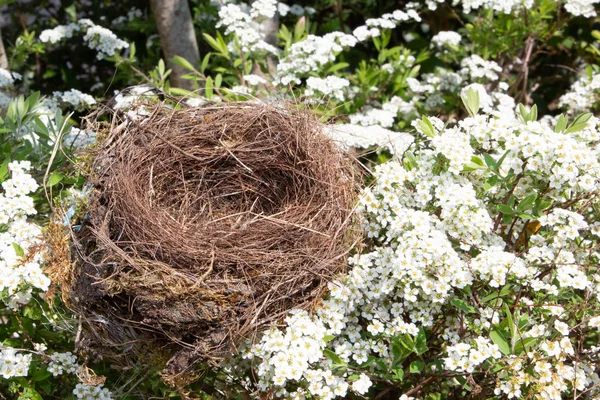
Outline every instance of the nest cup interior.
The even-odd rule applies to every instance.
[[[356,192],[354,166],[347,156],[322,132],[321,126],[309,113],[262,104],[230,103],[208,107],[174,110],[162,105],[154,106],[146,117],[120,123],[121,128],[112,130],[96,154],[90,179],[97,189],[90,205],[88,225],[80,237],[88,237],[83,254],[72,293],[88,291],[91,277],[96,291],[95,295],[80,293],[79,312],[101,314],[118,325],[139,328],[174,344],[193,349],[199,357],[211,357],[231,351],[236,341],[281,318],[293,307],[310,308],[324,291],[327,283],[345,268],[345,259],[354,239],[349,223]]]

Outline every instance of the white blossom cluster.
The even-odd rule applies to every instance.
[[[460,72],[464,78],[474,82],[483,80],[485,82],[498,80],[500,71],[502,73],[502,69],[495,61],[488,61],[475,54],[472,55],[461,60],[461,68]]]
[[[62,375],[64,373],[69,373],[73,374],[77,372],[80,368],[77,362],[77,357],[70,352],[60,353],[56,352],[50,355],[50,360],[48,364],[48,370],[54,376]]]
[[[76,89],[70,89],[69,91],[61,92],[53,92],[53,100],[58,103],[65,103],[71,106],[75,107],[84,106],[88,106],[96,104],[95,99],[91,95],[83,93]],[[53,108],[51,104],[49,108]]]
[[[278,65],[276,74],[274,84],[278,84],[287,85],[293,82],[297,84],[301,84],[300,76],[313,72],[317,72],[321,67],[330,62],[335,61],[336,54],[340,52],[346,47],[354,47],[358,40],[353,36],[338,32],[332,32],[321,37],[314,35],[308,35],[306,39],[300,42],[295,43],[289,48],[289,53]]]
[[[29,161],[9,162],[8,167],[11,173],[11,177],[1,184],[3,191],[0,195],[0,291],[6,291],[7,296],[5,300],[10,308],[15,308],[29,302],[33,288],[46,291],[50,283],[49,279],[42,273],[41,266],[43,259],[40,251],[36,251],[35,246],[40,244],[40,227],[27,221],[27,216],[35,214],[34,199],[29,195],[38,188],[36,181],[26,172],[32,167]]]
[[[15,77],[14,77],[13,73],[5,69],[1,68],[0,69],[0,89],[8,87],[13,85]]]
[[[78,399],[87,400],[113,400],[112,393],[106,388],[104,388],[102,384],[98,385],[90,385],[79,383],[73,391],[73,393]]]
[[[278,0],[255,0],[252,4],[251,8],[250,15],[253,19],[264,18],[272,18],[277,11],[278,7],[277,8]]]
[[[260,26],[259,21],[262,19],[272,17],[276,11],[276,1],[265,0],[255,2],[250,10],[246,4],[239,5],[231,3],[223,5],[219,10],[219,20],[215,27],[225,27],[225,34],[235,34],[243,52],[254,52],[265,51],[273,54],[277,54],[278,50],[273,46],[265,41],[263,35],[260,31]],[[234,50],[235,41],[231,41],[227,48]]]
[[[410,9],[406,11],[397,10],[392,13],[382,15],[380,18],[368,19],[363,26],[356,28],[351,36],[340,32],[329,33],[323,36],[308,35],[306,39],[291,46],[286,57],[281,60],[278,66],[274,84],[288,85],[293,82],[297,84],[301,84],[300,77],[311,72],[318,72],[321,67],[330,62],[335,61],[337,53],[348,47],[353,47],[358,43],[381,34],[381,29],[391,29],[401,22],[410,21],[421,21],[420,17],[415,10]]]
[[[421,19],[417,12],[413,9],[408,9],[407,11],[397,10],[392,13],[385,14],[378,18],[367,19],[364,25],[360,26],[353,30],[353,34],[360,43],[370,38],[380,36],[381,32],[381,29],[393,29],[399,23],[413,20],[417,22],[421,21]]]
[[[592,366],[583,360],[574,365],[568,362],[576,346],[589,348],[590,344],[571,335],[571,328],[579,322],[570,306],[568,292],[589,293],[588,329],[596,329],[600,322],[598,295],[600,278],[586,258],[591,252],[599,257],[591,241],[582,239],[590,224],[585,214],[555,206],[539,219],[540,231],[530,237],[531,244],[522,255],[512,250],[526,229],[523,221],[512,223],[512,227],[496,223],[499,213],[494,204],[504,204],[509,189],[519,200],[537,190],[544,190],[544,196],[556,202],[587,195],[600,189],[599,150],[592,145],[600,138],[599,119],[591,118],[581,132],[556,132],[545,123],[520,121],[512,114],[493,113],[466,118],[453,127],[445,127],[442,121],[430,117],[433,137],[428,145],[417,145],[411,165],[394,159],[376,168],[374,186],[364,189],[359,206],[365,232],[373,244],[369,249],[350,258],[351,269],[347,276],[329,285],[330,295],[311,318],[301,312],[300,323],[289,320],[287,329],[270,331],[248,354],[257,361],[262,388],[275,384],[281,397],[300,398],[308,394],[320,398],[343,397],[349,390],[365,395],[372,383],[368,376],[350,376],[348,370],[332,368],[331,351],[344,363],[361,366],[373,357],[387,365],[392,362],[391,340],[402,335],[416,340],[423,330],[441,324],[442,353],[446,371],[471,372],[498,365],[496,394],[518,399],[526,391],[539,398],[558,399],[572,391],[590,389],[600,381]],[[539,347],[521,354],[508,354],[490,334],[490,329],[506,317],[490,307],[480,307],[468,325],[451,316],[455,301],[467,303],[468,287],[499,291],[507,285],[518,288],[522,293],[515,306],[525,318],[520,329],[541,340]],[[487,167],[464,169],[473,165],[482,148],[496,161],[503,159],[497,169],[500,176],[524,173],[512,189],[499,186],[485,187],[492,173]],[[297,350],[308,335],[312,356]]]
[[[13,378],[11,377],[27,376],[32,357],[31,354],[18,353],[16,349],[0,346],[0,376],[6,379]]]
[[[349,116],[350,122],[355,125],[369,126],[376,125],[386,128],[392,127],[399,112],[406,116],[411,114],[415,111],[415,107],[413,101],[408,101],[408,102],[397,96],[393,96],[389,102],[385,103],[379,108],[371,105],[366,107],[362,112],[356,113]]]
[[[449,47],[454,47],[458,46],[462,38],[461,35],[453,31],[439,31],[436,35],[432,37],[431,41],[433,46],[440,50]]]
[[[304,14],[312,15],[317,11],[311,7],[304,7],[298,4],[293,4],[290,6],[284,3],[280,2],[277,5],[277,9],[280,16],[285,17],[288,13],[296,16],[300,16]]]
[[[376,146],[387,149],[393,154],[401,154],[409,147],[413,140],[412,135],[405,133],[397,132],[386,129],[378,125],[364,126],[352,124],[339,124],[326,126],[325,133],[330,137],[341,147],[345,149],[349,149],[353,148],[360,149],[367,149]]]
[[[306,85],[305,96],[313,96],[317,93],[321,93],[325,96],[331,96],[341,101],[345,100],[344,88],[347,88],[351,83],[346,79],[331,75],[325,78],[309,77],[306,81]]]
[[[76,23],[70,23],[66,25],[59,25],[52,29],[48,29],[41,32],[39,38],[41,42],[46,43],[55,44],[65,39],[72,38],[75,32],[79,32],[82,28]]]
[[[20,74],[6,70],[7,69],[0,68],[0,109],[7,108],[10,103],[12,99],[6,92],[11,89],[14,84],[15,80],[21,79],[22,77]]]
[[[598,91],[600,88],[600,74],[595,73],[590,76],[586,74],[573,83],[569,91],[559,98],[559,107],[566,109],[569,114],[578,113],[591,110],[598,97]]]
[[[523,9],[529,9],[534,5],[534,0],[453,0],[452,4],[456,5],[460,4],[466,14],[481,8],[491,10],[500,13],[509,14],[517,12]],[[600,0],[572,0],[558,1],[557,3],[563,4],[566,11],[575,16],[582,16],[588,18],[593,17],[597,15],[594,4],[599,4]],[[431,10],[436,10],[439,4],[444,3],[446,0],[427,0],[426,5]]]
[[[263,77],[253,74],[248,74],[250,75],[245,75],[243,76],[245,83],[254,86],[267,84],[267,82]]]
[[[75,149],[83,149],[90,146],[96,142],[96,132],[92,130],[86,130],[73,127],[69,132],[69,133],[65,135],[63,140],[66,145],[71,147]]]
[[[83,19],[79,21],[80,25],[87,27],[86,33],[83,38],[89,48],[97,51],[97,58],[100,59],[113,56],[118,51],[129,47],[128,43],[118,38],[113,32],[108,29],[95,24],[89,20]]]
[[[564,3],[564,8],[571,14],[575,16],[582,16],[588,18],[596,17],[597,13],[594,5],[600,3],[600,0],[566,0]]]
[[[72,38],[75,32],[85,31],[83,38],[89,48],[97,51],[97,58],[102,59],[115,55],[117,51],[128,48],[129,44],[116,36],[113,32],[108,29],[95,24],[90,19],[82,19],[75,23],[70,23],[66,25],[59,25],[52,29],[41,31],[39,38],[42,43],[56,44],[64,39]]]

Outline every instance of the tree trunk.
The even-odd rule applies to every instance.
[[[9,69],[9,65],[7,55],[4,46],[1,29],[0,30],[0,68],[6,69],[8,70]]]
[[[272,45],[276,45],[277,41],[277,34],[279,30],[279,16],[276,12],[274,16],[263,21],[260,25],[260,31],[264,36],[266,42]],[[274,55],[270,54],[267,57],[267,65],[268,71],[272,76],[275,74],[277,61]]]
[[[194,66],[198,65],[200,60],[198,46],[193,26],[189,5],[187,0],[151,0],[151,7],[155,17],[160,38],[162,51],[168,67],[172,70],[170,77],[171,85],[177,87],[189,90],[194,90],[194,81],[190,80],[182,79],[182,76],[190,72],[172,62],[173,56],[180,56],[184,58]]]

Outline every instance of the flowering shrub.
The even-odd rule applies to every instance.
[[[360,206],[364,229],[372,244],[368,250],[349,259],[353,267],[346,278],[330,284],[331,294],[312,319],[303,313],[286,320],[285,330],[272,330],[245,355],[258,360],[259,389],[279,388],[277,394],[295,397],[335,398],[351,391],[364,395],[372,385],[406,395],[465,397],[468,392],[482,392],[490,396],[553,398],[598,393],[598,327],[600,299],[596,246],[597,194],[600,170],[597,147],[599,120],[587,113],[569,124],[551,126],[534,120],[533,114],[525,112],[517,118],[512,115],[474,115],[446,128],[434,118],[423,118],[415,124],[421,138],[402,159],[388,161],[376,168],[374,185],[364,191]]]
[[[315,1],[302,6],[273,0],[209,2],[190,1],[202,59],[199,66],[175,57],[198,87],[196,93],[170,87],[170,73],[161,57],[153,18],[145,2],[116,2],[99,1],[40,4],[39,10],[27,11],[8,4],[8,17],[30,21],[26,32],[16,23],[1,27],[9,52],[9,69],[0,69],[0,108],[5,109],[0,126],[0,285],[0,393],[17,398],[131,398],[135,396],[316,399],[351,398],[449,399],[456,398],[599,398],[600,274],[598,267],[600,165],[599,161],[600,121],[597,117],[600,84],[598,14],[599,0],[442,0],[412,1],[394,9],[394,3],[350,2],[342,8]],[[117,371],[74,350],[78,325],[49,289],[44,263],[48,251],[42,238],[48,221],[57,217],[67,225],[87,193],[76,166],[78,150],[93,143],[97,133],[78,128],[85,109],[142,80],[193,105],[222,100],[300,101],[324,119],[343,123],[327,125],[326,133],[343,147],[356,152],[371,173],[356,210],[365,241],[351,252],[348,273],[329,285],[330,292],[313,312],[293,310],[281,323],[242,346],[240,353],[216,367],[201,366],[203,380],[170,388],[159,380],[157,371]],[[143,85],[118,93],[108,105],[121,111],[149,92]],[[28,92],[40,88],[47,96]]]

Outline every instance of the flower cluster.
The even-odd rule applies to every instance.
[[[409,115],[415,111],[414,103],[408,102],[397,96],[395,96],[388,102],[383,104],[380,108],[372,106],[368,106],[361,112],[350,115],[349,118],[352,124],[365,126],[378,125],[385,128],[389,128],[393,125],[398,114]]]
[[[595,265],[598,255],[587,235],[594,209],[573,207],[600,189],[600,166],[593,138],[598,138],[599,119],[591,117],[584,126],[569,132],[557,132],[546,123],[533,121],[511,114],[490,113],[467,118],[450,128],[433,117],[414,124],[431,139],[416,143],[410,158],[392,160],[375,168],[375,185],[364,190],[359,206],[364,231],[372,244],[369,250],[350,257],[352,268],[346,277],[330,284],[330,297],[322,302],[312,319],[301,312],[300,325],[289,320],[285,330],[271,330],[250,353],[259,363],[260,388],[278,387],[278,395],[296,398],[309,394],[322,398],[343,397],[348,390],[365,395],[373,383],[367,375],[351,375],[344,365],[365,370],[396,364],[403,353],[399,345],[419,354],[430,350],[430,357],[444,359],[431,371],[458,373],[500,371],[493,375],[496,394],[517,397],[529,395],[556,400],[575,391],[592,390],[600,380],[592,368],[596,361],[589,341],[570,334],[579,321],[575,311],[587,314],[587,326],[578,327],[584,338],[597,334],[600,279]],[[307,331],[311,333],[319,332],[310,338],[311,358],[297,350]],[[588,302],[585,311],[570,298],[585,295]],[[450,388],[459,383],[441,374],[439,380]],[[579,348],[580,360],[575,366],[568,361]]]
[[[300,16],[304,14],[312,15],[317,11],[311,7],[304,7],[298,4],[294,4],[290,6],[284,3],[280,2],[277,5],[277,9],[280,16],[285,17],[288,13],[296,16]]]
[[[6,379],[13,378],[11,377],[27,376],[32,356],[31,354],[18,353],[16,349],[3,347],[0,347],[0,376]]]
[[[50,372],[55,376],[61,375],[64,373],[70,373],[72,374],[78,372],[79,366],[77,363],[77,357],[70,352],[60,353],[56,352],[50,355],[50,360],[48,366],[48,371]]]
[[[331,96],[341,101],[345,100],[344,88],[348,87],[350,83],[347,79],[336,77],[338,76],[329,76],[325,79],[313,77],[309,77],[306,82],[307,89],[305,91],[305,95],[309,96],[313,96],[316,92],[321,93],[326,96]]]
[[[3,193],[0,194],[0,291],[5,291],[6,295],[5,300],[10,308],[16,308],[20,305],[28,303],[31,297],[32,287],[46,291],[50,283],[49,279],[42,273],[41,266],[43,260],[41,251],[35,248],[40,244],[40,228],[36,225],[27,221],[27,216],[35,214],[34,200],[29,195],[38,188],[36,181],[26,172],[32,167],[29,161],[9,162],[8,167],[11,172],[10,178],[2,183]]]
[[[461,35],[453,31],[441,31],[431,38],[432,45],[441,50],[448,47],[454,47],[458,46],[462,38]]]
[[[345,149],[355,148],[360,149],[367,149],[376,146],[387,149],[393,154],[401,154],[409,147],[413,140],[413,136],[407,133],[402,133],[383,128],[378,125],[364,126],[352,124],[338,124],[326,126],[325,133],[329,136],[341,147]]]
[[[586,74],[573,83],[569,91],[560,97],[559,102],[559,106],[565,109],[570,114],[587,111],[590,111],[596,101],[600,87],[600,74]]]
[[[14,84],[15,80],[23,78],[22,76],[15,72],[11,72],[5,69],[0,68],[0,109],[8,107],[11,100],[11,97],[5,92],[9,90]]]
[[[231,3],[223,5],[219,10],[219,20],[216,26],[217,28],[225,26],[225,34],[235,34],[241,48],[241,52],[265,52],[277,54],[278,50],[273,46],[265,41],[263,35],[260,31],[260,20],[266,18],[272,17],[276,11],[276,2],[268,0],[254,2],[251,10],[245,4],[241,5]],[[227,47],[231,50],[235,50],[235,41],[231,41]]]
[[[53,101],[60,103],[65,103],[73,107],[88,106],[96,104],[95,99],[91,95],[83,93],[76,89],[70,89],[69,91],[61,92],[53,92]]]
[[[106,28],[96,25],[88,19],[83,19],[79,21],[79,25],[87,27],[87,29],[83,39],[91,49],[98,51],[97,58],[100,59],[113,56],[118,51],[129,47],[128,43],[118,38],[113,32]]]
[[[87,400],[112,400],[112,393],[106,388],[104,388],[102,384],[98,385],[90,385],[79,383],[73,391],[73,393],[78,399]]]
[[[79,32],[81,30],[80,26],[76,23],[70,23],[66,25],[59,25],[52,29],[43,30],[40,34],[39,39],[42,43],[46,43],[55,44],[65,39],[72,38],[75,32]]]
[[[299,77],[310,72],[316,72],[324,65],[335,60],[336,54],[342,51],[346,47],[353,47],[357,44],[357,39],[351,35],[344,34],[340,32],[326,34],[322,37],[314,35],[308,35],[306,39],[300,42],[295,43],[290,47],[288,55],[279,63],[275,77],[274,84],[278,84],[287,85],[292,82],[299,84],[301,82]]]
[[[128,48],[129,44],[116,36],[113,32],[108,29],[95,24],[90,19],[82,19],[75,23],[70,23],[67,25],[59,25],[52,29],[42,31],[38,39],[43,43],[55,44],[65,39],[73,38],[75,32],[86,31],[83,39],[89,48],[97,51],[97,59],[103,59],[115,55],[119,50]]]
[[[491,10],[499,13],[510,14],[523,9],[529,9],[534,5],[534,0],[455,0],[453,4],[460,4],[466,14],[481,8]],[[563,3],[566,11],[575,16],[582,16],[588,18],[593,17],[597,15],[594,5],[599,3],[599,0],[567,0],[556,3]],[[439,3],[442,3],[446,0],[427,0],[427,5],[430,10],[436,10]]]

